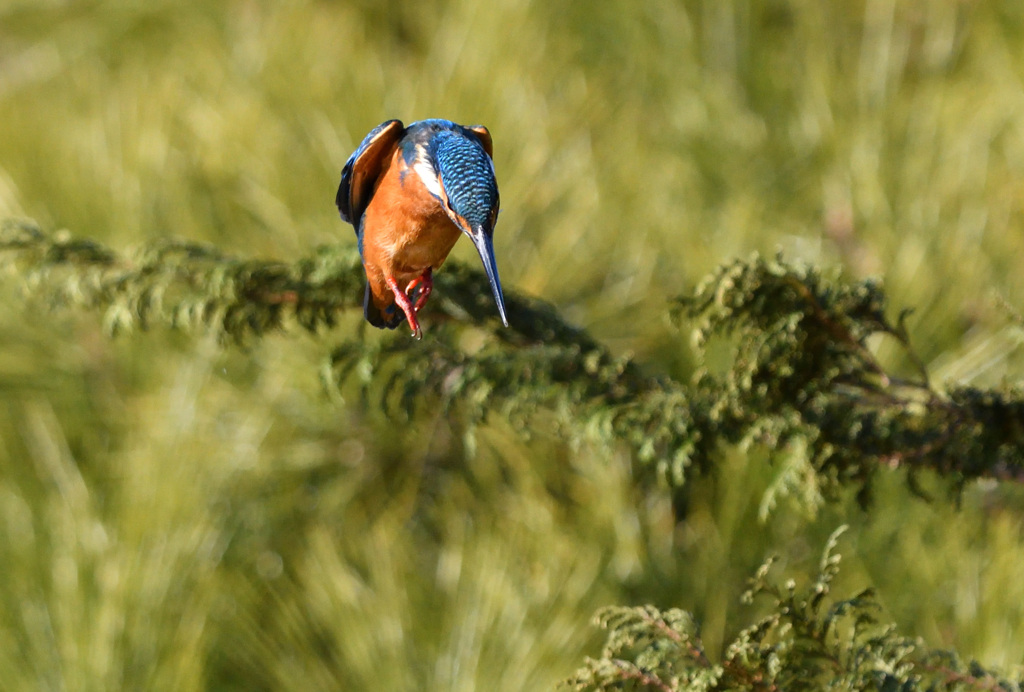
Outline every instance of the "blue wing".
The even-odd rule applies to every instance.
[[[341,180],[336,197],[336,204],[343,220],[354,225],[358,237],[360,221],[371,199],[375,185],[385,170],[389,156],[404,134],[405,128],[400,120],[388,120],[374,128],[363,140],[357,149],[347,161],[341,173]]]

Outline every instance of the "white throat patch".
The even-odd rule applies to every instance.
[[[437,172],[431,163],[425,150],[421,147],[417,147],[416,157],[412,167],[429,192],[439,199],[444,199],[444,196],[441,183]]]

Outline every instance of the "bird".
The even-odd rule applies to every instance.
[[[367,281],[363,303],[365,319],[374,327],[394,329],[406,320],[415,339],[423,338],[417,314],[433,291],[433,272],[439,269],[462,234],[470,238],[481,258],[502,323],[509,327],[493,246],[493,233],[499,210],[499,194],[494,172],[492,137],[483,125],[463,126],[445,119],[425,119],[406,126],[398,119],[387,120],[369,132],[344,166],[335,202],[342,220],[353,225]]]

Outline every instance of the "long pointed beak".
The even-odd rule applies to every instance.
[[[494,256],[492,236],[481,230],[475,230],[470,236],[477,249],[484,266],[498,309],[501,319],[505,327],[509,326],[506,313],[501,285]]]

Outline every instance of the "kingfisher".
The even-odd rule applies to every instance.
[[[499,209],[499,195],[492,162],[493,148],[490,132],[482,125],[464,126],[442,119],[427,119],[404,126],[400,120],[388,120],[375,127],[364,139],[343,167],[336,203],[343,220],[354,225],[367,282],[364,298],[364,316],[375,327],[393,329],[406,319],[416,340],[423,334],[416,316],[433,290],[433,272],[441,266],[462,233],[471,239],[482,261],[503,325],[509,326],[493,248],[493,232]]]

